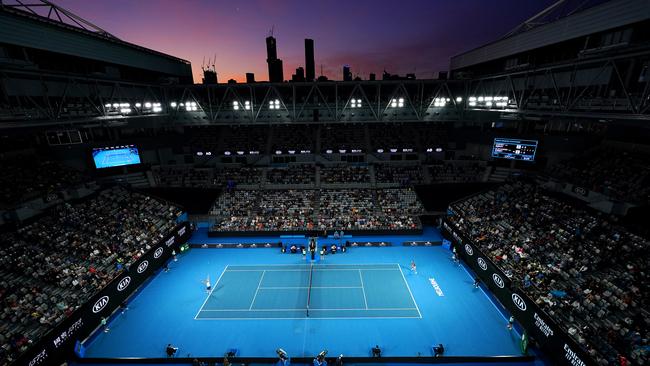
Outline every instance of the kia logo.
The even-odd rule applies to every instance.
[[[120,280],[117,286],[117,290],[120,291],[122,291],[128,287],[131,281],[131,277],[129,276],[127,276]]]
[[[154,257],[155,259],[159,258],[162,254],[163,253],[163,249],[162,247],[158,247],[154,253]]]
[[[464,248],[465,248],[466,253],[471,256],[473,255],[473,250],[469,244],[465,244]]]
[[[479,257],[477,261],[480,268],[485,271],[486,269],[487,271],[487,265],[484,259]]]
[[[148,265],[148,261],[146,260],[139,265],[137,269],[137,273],[142,273],[147,269]]]
[[[514,304],[522,311],[526,311],[526,309],[527,307],[525,302],[521,296],[515,293],[513,293],[511,297]]]
[[[498,274],[494,273],[492,274],[492,278],[496,286],[500,288],[504,288],[505,285],[503,280]]]
[[[97,313],[101,311],[101,310],[105,308],[109,301],[109,297],[107,296],[103,296],[94,304],[92,309],[93,313]]]

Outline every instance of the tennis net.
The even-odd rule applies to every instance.
[[[313,273],[313,264],[310,264],[309,286],[308,289],[308,296],[306,310],[306,316],[309,317],[310,298],[311,294],[312,283]]]

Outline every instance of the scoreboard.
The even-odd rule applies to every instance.
[[[504,138],[495,138],[492,153],[492,158],[498,158],[514,160],[530,161],[534,161],[538,141],[534,140],[508,139]]]

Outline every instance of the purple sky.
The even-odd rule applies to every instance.
[[[266,61],[265,38],[274,25],[279,58],[283,59],[285,79],[289,79],[297,66],[304,66],[303,38],[312,38],[315,42],[316,74],[320,75],[320,64],[329,79],[342,80],[342,65],[349,64],[354,75],[358,74],[365,79],[370,71],[380,75],[384,68],[391,73],[415,72],[418,78],[432,78],[440,71],[448,69],[449,57],[494,40],[554,1],[552,0],[340,0],[238,0],[54,0],[57,4],[96,24],[123,40],[189,60],[192,64],[195,82],[201,82],[201,62],[216,55],[215,65],[221,83],[231,78],[242,81],[246,72],[254,72],[257,80],[268,80]]]

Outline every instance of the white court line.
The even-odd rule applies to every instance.
[[[480,290],[482,291],[484,295],[492,305],[495,309],[501,316],[502,318],[508,322],[509,322],[509,320],[498,307],[496,303],[493,301],[491,296],[486,293],[482,286],[479,285]],[[473,278],[471,274],[466,267],[465,264],[461,263],[460,266],[463,267],[463,268],[470,278],[474,279]],[[515,330],[513,326],[514,333],[519,334],[516,329]],[[496,298],[495,294],[492,296]],[[504,306],[505,311],[507,311],[507,308],[506,310]]]
[[[340,271],[355,271],[361,269],[365,271],[393,271],[398,269],[392,268],[380,268],[382,269],[374,268],[362,268],[338,269],[334,269],[314,268],[314,272]],[[310,269],[256,269],[236,270],[238,269],[232,270],[232,269],[227,272],[257,272],[261,271],[274,272],[308,272]]]
[[[357,288],[361,288],[363,287],[355,286],[334,286],[330,287],[326,286],[313,286],[310,288],[315,289],[348,289]],[[292,289],[307,289],[310,287],[261,287],[258,289],[263,290],[273,290]]]
[[[400,265],[397,263],[383,263],[379,264],[339,264],[330,266],[348,266],[357,268],[343,269],[314,268],[314,270],[321,271],[358,271],[361,275],[360,271],[387,271],[398,270],[404,280],[413,302],[416,308],[367,308],[367,301],[363,284],[363,279],[361,278],[362,287],[349,287],[345,286],[341,287],[311,287],[314,288],[361,288],[364,292],[364,302],[366,305],[366,309],[361,308],[357,309],[312,309],[314,310],[325,311],[348,310],[361,311],[384,310],[388,311],[395,310],[416,310],[420,316],[416,317],[332,317],[316,318],[310,317],[310,319],[413,319],[422,318],[419,308],[413,296]],[[252,303],[250,309],[229,309],[201,310],[207,301],[207,298],[194,320],[255,320],[290,319],[305,319],[304,317],[296,318],[215,318],[196,318],[201,311],[210,312],[245,311],[299,311],[304,309],[252,309]],[[232,272],[238,272],[281,271],[306,271],[309,269],[258,269],[242,270],[232,269],[228,264],[217,281],[218,283],[225,271]],[[394,268],[358,268],[372,265],[394,265]],[[260,278],[260,282],[253,298],[253,303],[259,289],[275,289],[269,288],[259,287],[263,278]],[[288,266],[285,264],[269,264],[265,265],[259,265],[259,267],[278,266]],[[302,287],[287,287],[287,289],[300,288]],[[305,265],[295,265],[298,266],[307,266]],[[215,287],[212,291],[217,288],[215,283]]]
[[[422,318],[422,316],[417,303],[414,298],[410,288],[402,270],[401,266],[398,265],[400,264],[395,264],[397,265],[408,290],[414,304],[415,305],[419,315],[420,315],[420,318]]]
[[[206,321],[215,320],[369,320],[392,319],[421,319],[421,317],[319,317],[321,318],[311,317],[307,318],[303,317],[286,317],[288,318],[280,317],[275,318],[200,318],[195,320],[208,320]]]
[[[276,272],[307,272],[310,270],[308,269],[251,269],[249,270],[230,270],[227,272],[257,272],[261,271]]]
[[[362,286],[361,286],[363,294],[364,299],[365,309],[368,309],[367,298],[366,299],[365,289],[363,284],[363,280],[361,270],[359,269],[358,271],[361,283]]]
[[[212,293],[217,287],[217,286],[223,275],[226,271],[228,267],[228,265],[226,265],[226,266],[220,275],[217,281],[214,285],[214,286],[204,301],[194,318],[195,321],[197,318],[197,317],[202,310],[202,309],[205,305],[210,297]]]
[[[263,271],[263,272],[258,283],[258,285],[252,301],[250,305],[249,310],[251,310],[253,306],[255,300],[260,288],[260,286],[262,282],[266,271]]]
[[[387,266],[387,268],[391,268],[397,263],[370,263],[348,264],[342,263],[340,264],[318,264],[321,268],[325,268],[329,266],[332,267],[349,266],[353,267],[366,266]],[[230,265],[231,268],[248,267],[262,266],[263,267],[275,267],[279,266],[292,267],[309,267],[309,264],[252,264],[250,265]]]
[[[381,311],[395,311],[418,310],[415,308],[357,308],[343,308],[329,309],[321,308],[311,309],[309,310],[330,311],[372,311],[376,310]],[[249,312],[260,312],[287,311],[302,311],[305,309],[303,308],[281,309],[277,309],[224,309],[204,310],[201,311],[205,312],[232,312],[236,311]]]

